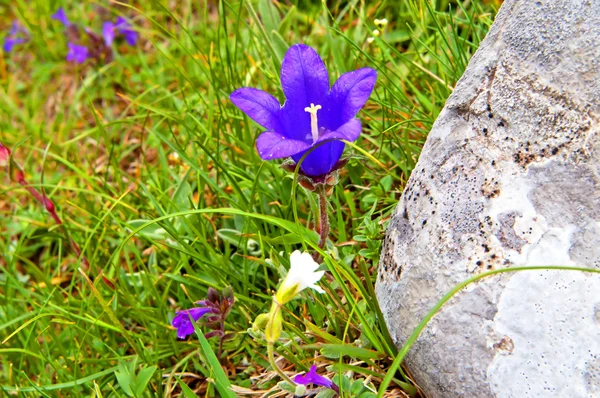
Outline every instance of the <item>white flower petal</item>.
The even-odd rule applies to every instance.
[[[323,289],[315,284],[323,277],[325,271],[316,271],[320,265],[315,262],[309,253],[303,253],[297,250],[290,255],[290,262],[291,264],[289,272],[278,290],[280,292],[279,297],[280,299],[285,297],[285,301],[292,299],[288,293],[295,295],[308,287],[320,293],[324,293]]]

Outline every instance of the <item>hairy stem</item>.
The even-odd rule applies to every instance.
[[[272,343],[268,343],[267,347],[268,353],[268,358],[271,365],[274,371],[285,381],[289,383],[293,386],[297,385],[277,366],[277,365],[275,361],[274,354],[274,344]]]
[[[223,351],[223,345],[225,333],[224,334],[225,326],[225,321],[224,317],[221,317],[220,324],[220,331],[219,340],[218,357],[217,357],[220,362]]]
[[[319,199],[319,237],[318,246],[320,249],[324,249],[328,235],[330,230],[330,226],[327,207],[328,203],[326,191],[325,187],[320,187],[317,191]],[[313,259],[318,262],[322,259],[318,252],[313,253]]]

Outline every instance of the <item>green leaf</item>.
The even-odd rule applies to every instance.
[[[363,360],[378,359],[382,357],[382,354],[378,352],[355,346],[346,344],[323,344],[320,351],[325,357],[333,359],[337,359],[341,357],[346,356]]]
[[[317,394],[315,398],[332,398],[337,395],[336,394],[333,390],[329,389],[323,389]]]
[[[231,385],[217,358],[205,337],[201,332],[197,330],[196,333],[199,339],[202,351],[209,367],[210,374],[205,374],[205,376],[214,380],[214,384],[218,391],[221,397],[227,397],[234,398],[236,397],[231,388]]]
[[[282,381],[277,384],[278,386],[281,390],[289,392],[293,394],[296,390],[296,387],[286,381]]]
[[[146,367],[141,370],[136,377],[135,384],[135,395],[139,397],[144,391],[146,387],[153,375],[157,369],[157,366],[149,366],[151,367]]]
[[[182,391],[185,398],[197,398],[197,396],[189,386],[183,382],[178,378],[177,377],[177,381]]]
[[[133,376],[130,372],[128,368],[123,363],[119,363],[117,372],[115,370],[115,375],[118,383],[123,392],[129,396],[134,396],[132,386],[134,385],[133,380]]]

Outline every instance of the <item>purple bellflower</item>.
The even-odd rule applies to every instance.
[[[63,8],[61,6],[55,13],[51,15],[51,19],[58,21],[64,25],[65,27],[69,27],[70,23],[66,14]]]
[[[88,48],[84,46],[79,45],[69,42],[68,45],[68,52],[66,57],[66,61],[71,62],[78,63],[80,64],[85,62],[88,58],[89,53],[88,52]]]
[[[102,32],[105,42],[107,46],[111,46],[116,36],[117,32],[122,35],[130,46],[135,46],[137,42],[138,38],[138,33],[133,29],[131,24],[127,20],[122,17],[117,17],[116,21],[115,23],[109,22],[105,22],[103,25]]]
[[[361,123],[355,116],[367,101],[374,87],[377,76],[376,71],[370,68],[364,68],[343,74],[330,89],[328,72],[323,62],[315,50],[305,44],[298,44],[289,48],[284,58],[281,69],[281,84],[286,100],[283,106],[271,95],[259,89],[244,87],[233,92],[230,97],[233,103],[253,120],[266,129],[257,139],[256,146],[260,157],[264,160],[291,157],[297,163],[307,151],[312,150],[301,164],[302,172],[311,177],[323,176],[334,170],[343,152],[345,145],[341,140],[352,142],[358,138],[362,129]]]
[[[177,337],[181,339],[185,339],[189,335],[194,333],[194,323],[204,316],[205,314],[214,312],[212,308],[203,306],[187,310],[179,311],[177,312],[175,317],[172,322],[172,326],[177,329]]]
[[[28,35],[28,31],[24,28],[20,26],[18,22],[14,20],[6,38],[5,39],[3,45],[3,50],[8,53],[13,50],[14,46],[25,43],[28,39],[25,37],[19,37],[21,33],[23,35]]]
[[[297,384],[304,385],[312,384],[332,389],[339,392],[339,389],[337,385],[327,378],[318,374],[316,365],[312,365],[309,371],[303,375],[296,375],[293,381]]]

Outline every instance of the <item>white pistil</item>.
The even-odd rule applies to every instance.
[[[317,116],[317,111],[323,108],[319,105],[315,105],[311,102],[311,106],[304,109],[306,113],[307,112],[310,113],[311,121],[311,133],[313,140],[313,144],[317,141],[319,134]]]

